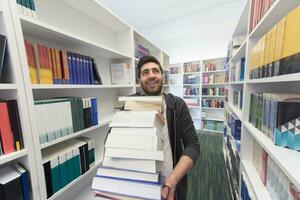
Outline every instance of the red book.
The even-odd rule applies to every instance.
[[[5,102],[0,102],[0,127],[1,141],[2,147],[4,154],[7,154],[15,151],[14,144],[13,134],[11,130],[11,125],[10,123],[8,110],[7,103]]]

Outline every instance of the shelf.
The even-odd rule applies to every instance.
[[[17,159],[23,157],[27,155],[27,150],[25,149],[21,149],[23,150],[13,152],[8,154],[2,155],[0,157],[0,166],[6,163]]]
[[[196,98],[200,98],[200,96],[198,95],[183,95],[183,99],[184,98],[188,97],[187,98],[191,97]]]
[[[232,85],[243,85],[244,83],[244,81],[233,81],[228,84]]]
[[[17,85],[15,84],[0,84],[0,90],[16,90],[17,89]]]
[[[267,32],[285,16],[292,10],[297,7],[300,2],[300,0],[278,0],[274,2],[274,3],[268,11],[252,31],[249,35],[249,38],[253,38],[258,39],[260,38]]]
[[[183,85],[181,84],[169,84],[169,87],[183,87]]]
[[[83,51],[87,51],[93,55],[98,55],[106,58],[117,59],[131,58],[130,56],[96,43],[98,42],[88,40],[88,39],[81,37],[75,33],[71,33],[60,29],[36,19],[26,16],[20,14],[21,25],[22,23],[23,35],[28,36],[47,42],[52,42],[58,44],[65,45],[65,48],[69,48],[72,49],[77,48]]]
[[[260,131],[254,127],[251,123],[247,122],[244,122],[244,124],[247,129],[255,139],[264,149],[272,159],[285,174],[292,183],[298,188],[300,188],[300,156],[300,152],[299,152],[274,145],[272,141]]]
[[[271,200],[271,198],[267,189],[264,185],[254,166],[251,162],[242,160],[241,162],[242,168],[243,171],[245,172],[248,179],[251,185],[250,187],[252,188],[255,194],[257,199],[270,200]],[[248,186],[249,188],[249,185]]]
[[[222,69],[224,70],[217,70],[209,71],[205,71],[201,72],[204,74],[209,73],[223,73],[229,71],[226,69]]]
[[[193,74],[201,74],[201,72],[187,72],[183,73],[184,75]]]
[[[234,114],[241,122],[243,121],[242,118],[242,111],[233,105],[229,103],[225,102],[225,106],[226,104],[229,108]]]
[[[202,109],[207,110],[223,110],[225,108],[221,108],[207,107],[202,107]]]
[[[197,120],[201,120],[201,118],[199,117],[192,117],[192,119]]]
[[[202,86],[217,86],[222,85],[226,85],[229,83],[203,83]]]
[[[202,95],[202,98],[225,98],[225,96],[209,95]]]
[[[137,62],[139,62],[140,59],[135,57],[134,56],[134,60]]]
[[[32,84],[32,86],[31,86],[33,90],[40,90],[57,89],[99,89],[120,88],[128,88],[133,87],[135,86],[131,84],[117,85],[67,85],[59,84],[61,85],[52,84],[46,85],[48,84]]]
[[[215,121],[224,122],[224,119],[210,118],[204,118],[203,116],[202,120],[209,121],[207,120],[211,121]]]
[[[246,51],[247,37],[245,40],[241,45],[235,54],[235,55],[232,56],[231,61],[231,62],[235,62],[244,57],[245,57],[246,53]]]
[[[183,84],[183,86],[200,86],[202,84]]]
[[[295,73],[293,74],[289,74],[277,76],[264,78],[258,79],[251,79],[246,82],[248,84],[253,84],[262,83],[264,84],[269,83],[286,82],[300,82],[300,73]]]
[[[200,129],[203,131],[207,132],[218,133],[223,134],[223,131],[219,131],[206,129]]]
[[[191,106],[187,105],[188,108],[196,109],[200,109],[200,106]]]
[[[95,170],[99,167],[102,162],[100,162],[96,164],[85,173],[81,175],[77,178],[64,187],[54,194],[49,198],[46,200],[52,200],[56,199],[61,195],[66,192],[71,188],[82,180],[86,177],[90,175],[91,173],[95,173]]]
[[[47,148],[54,145],[65,141],[82,135],[89,132],[97,129],[110,123],[111,119],[106,119],[108,120],[104,120],[100,122],[99,123],[99,124],[95,126],[82,130],[63,137],[61,137],[50,142],[47,142],[40,145],[40,148],[43,149]]]

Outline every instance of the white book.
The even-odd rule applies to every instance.
[[[105,147],[107,148],[111,147],[132,149],[149,150],[162,150],[161,140],[158,136],[135,134],[136,135],[130,134],[126,134],[122,133],[124,134],[109,134],[105,143]]]
[[[164,160],[163,151],[157,151],[139,150],[135,149],[117,148],[106,148],[105,151],[105,156],[116,158],[123,158],[138,159],[153,160],[162,161]]]
[[[161,199],[161,186],[158,184],[149,183],[145,183],[133,181],[128,181],[120,179],[116,179],[97,176],[93,178],[92,189],[92,190],[97,191],[101,191],[110,193],[123,195],[133,197],[148,199],[159,200]]]
[[[113,115],[112,121],[109,126],[112,127],[143,127],[148,128],[155,127],[161,129],[162,129],[164,122],[163,118],[161,116],[158,112],[154,111],[120,111]]]
[[[39,104],[34,106],[35,114],[37,123],[37,127],[39,135],[39,140],[40,144],[46,143],[47,141],[47,135],[45,127],[42,125],[44,125],[44,121],[42,113],[42,106],[44,106]]]
[[[132,180],[139,181],[143,181],[155,183],[159,183],[159,174],[157,173],[150,173],[140,172],[128,170],[103,167],[99,167],[97,171],[97,176],[108,177],[116,178],[121,179]]]
[[[134,101],[149,102],[155,102],[161,104],[162,104],[162,96],[123,96],[118,98],[119,101]]]
[[[102,200],[110,200],[115,199],[120,200],[118,199],[125,200],[144,200],[141,198],[137,198],[121,195],[109,193],[100,191],[95,191],[94,189],[94,194],[96,195],[97,199]]]
[[[131,78],[131,74],[130,65],[126,63],[120,63],[116,64],[111,64],[111,80],[112,84],[130,84],[132,83]]]
[[[113,168],[131,170],[144,172],[155,173],[159,172],[160,168],[159,169],[159,164],[157,161],[153,160],[134,159],[114,158],[108,157],[104,157],[103,164],[103,166],[107,167],[111,167]]]
[[[156,128],[121,128],[115,127],[117,128],[112,128],[109,134],[123,134],[142,135],[146,135],[157,136],[161,135],[160,132],[160,130]]]

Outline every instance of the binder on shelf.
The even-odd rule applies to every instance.
[[[8,106],[6,102],[0,102],[0,126],[1,142],[3,153],[6,154],[10,153],[15,151],[14,143],[14,139],[11,127],[11,124],[9,119]]]

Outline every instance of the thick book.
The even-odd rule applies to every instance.
[[[21,182],[23,195],[23,200],[30,200],[30,188],[29,188],[30,186],[29,175],[27,171],[23,166],[18,163],[17,163],[13,165],[13,167],[20,175]]]
[[[22,185],[20,175],[17,171],[8,166],[7,166],[0,169],[0,199],[3,200],[23,200],[23,196]]]
[[[5,102],[0,102],[0,132],[2,148],[5,155],[14,151],[15,151],[14,143],[14,139],[13,134],[11,128],[11,124],[9,119],[9,115],[7,103]]]
[[[110,148],[105,148],[105,156],[111,157],[114,158],[122,158],[137,159],[154,160],[158,161],[162,161],[164,160],[163,151],[154,151],[144,150],[134,149],[120,148],[116,148],[108,147]]]
[[[138,149],[136,150],[162,150],[162,141],[159,137],[154,135],[136,134],[130,134],[130,132],[126,133],[118,134],[108,134],[108,136],[105,143],[105,147],[108,148],[110,147],[115,148]]]
[[[125,101],[125,105],[124,108],[125,110],[136,111],[161,111],[162,109],[162,96],[151,96],[153,97],[145,96],[131,96],[127,97],[119,97],[119,101]]]
[[[92,189],[92,190],[97,191],[123,195],[133,197],[148,199],[159,200],[161,199],[161,185],[159,184],[148,183],[137,181],[133,181],[125,180],[114,178],[109,178],[100,176],[96,176],[93,178]]]
[[[140,172],[129,170],[111,168],[103,167],[99,167],[97,171],[96,176],[100,176],[104,177],[121,179],[126,180],[140,181],[152,183],[159,183],[159,174],[157,173],[152,173]]]
[[[1,76],[4,65],[5,53],[6,52],[7,40],[6,36],[0,34],[0,79],[1,81]]]
[[[155,127],[161,130],[164,124],[164,121],[159,113],[154,111],[120,111],[113,115],[112,121],[109,126],[112,127],[147,127],[145,128]]]
[[[97,198],[97,199],[102,200],[142,200],[142,198],[138,198],[132,197],[121,195],[109,193],[106,192],[94,191],[94,193]]]

